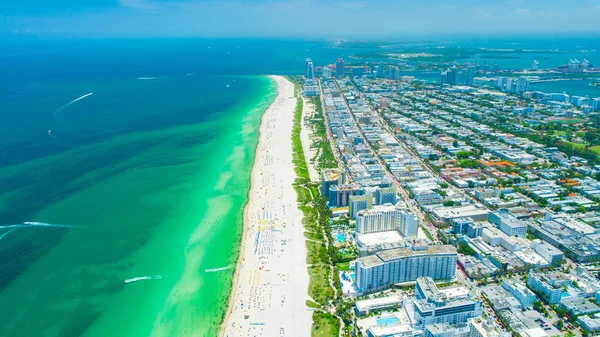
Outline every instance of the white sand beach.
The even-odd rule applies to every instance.
[[[296,177],[292,160],[292,147],[291,136],[296,102],[293,84],[279,76],[271,76],[277,82],[278,96],[262,117],[259,142],[252,174],[252,180],[249,201],[245,210],[243,239],[228,311],[221,329],[221,336],[309,336],[312,322],[312,312],[306,306],[309,278],[307,269],[304,230],[302,223],[302,213],[297,206],[297,195],[293,188],[293,183]]]

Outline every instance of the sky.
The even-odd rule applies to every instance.
[[[0,0],[0,34],[19,37],[28,35],[43,36],[104,37],[159,37],[182,36],[219,37],[314,37],[333,38],[409,36],[419,37],[433,35],[493,35],[600,34],[600,0],[368,0],[138,0]]]

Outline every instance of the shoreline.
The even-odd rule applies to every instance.
[[[227,308],[219,330],[219,336],[273,335],[309,336],[313,313],[307,310],[305,302],[308,298],[308,271],[306,263],[306,252],[302,214],[297,206],[297,196],[292,186],[296,176],[292,159],[292,143],[291,138],[294,112],[296,107],[293,84],[281,76],[267,76],[276,82],[278,91],[277,96],[261,117],[258,142],[251,174],[251,183],[247,202],[244,208],[242,236]],[[273,198],[276,193],[282,193],[278,198]],[[281,145],[289,143],[289,149]],[[254,247],[247,246],[254,241]]]
[[[246,246],[247,232],[246,224],[248,223],[249,206],[252,200],[252,189],[256,186],[255,177],[255,171],[257,168],[257,158],[258,160],[262,141],[264,120],[267,112],[278,99],[280,94],[278,84],[277,87],[277,96],[268,108],[262,113],[258,134],[258,141],[254,155],[254,161],[250,175],[250,187],[247,194],[247,201],[244,206],[242,232],[240,244],[238,250],[238,255],[234,267],[234,273],[226,311],[219,327],[219,336],[225,336],[225,327],[230,318],[235,297],[235,291],[238,287],[239,277],[242,261],[244,261],[244,247]],[[272,80],[276,81],[273,75],[266,76]]]

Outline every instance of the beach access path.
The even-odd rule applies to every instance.
[[[306,252],[302,212],[298,209],[297,198],[293,185],[296,175],[292,161],[292,142],[291,138],[296,101],[293,84],[281,76],[270,76],[277,84],[278,94],[275,100],[262,116],[259,141],[252,173],[252,179],[249,200],[244,212],[244,233],[228,310],[221,329],[221,336],[310,336],[312,320],[312,311],[307,308],[309,277],[307,269]]]

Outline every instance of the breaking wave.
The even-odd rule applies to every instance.
[[[206,269],[205,271],[206,273],[210,273],[222,271],[227,270],[232,268],[234,266],[231,264],[229,265],[224,267],[216,268]]]

